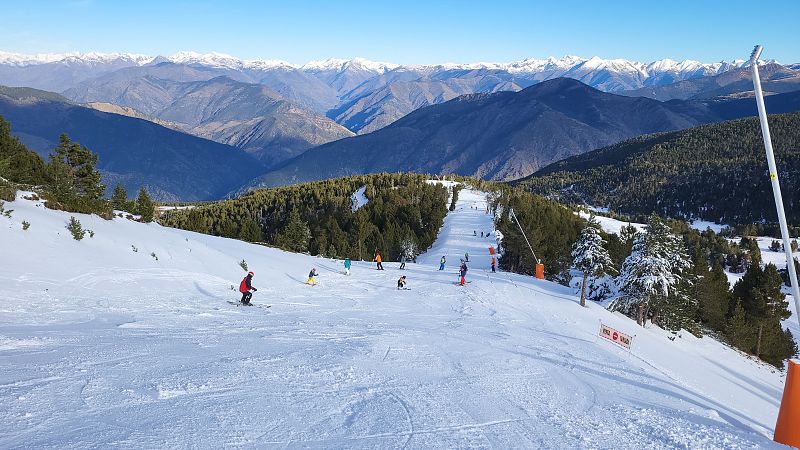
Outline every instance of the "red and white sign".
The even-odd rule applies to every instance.
[[[632,337],[628,335],[605,325],[601,323],[600,332],[600,336],[613,342],[625,348],[630,350],[632,342]]]

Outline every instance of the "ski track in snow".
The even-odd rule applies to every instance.
[[[75,215],[96,237],[75,242],[64,228],[69,216],[21,199],[6,206],[15,210],[11,219],[0,217],[0,399],[0,448],[174,447],[313,448],[768,448],[782,388],[782,375],[708,338],[700,340],[685,334],[672,342],[658,329],[637,329],[632,321],[593,305],[580,309],[571,288],[508,273],[490,273],[488,248],[495,236],[480,238],[480,232],[493,231],[482,193],[464,188],[431,250],[401,272],[395,262],[385,262],[386,271],[376,271],[373,263],[353,261],[353,275],[344,276],[340,261],[293,254],[231,240],[124,220]],[[233,290],[245,274],[237,264],[243,258],[255,273],[253,302],[272,308],[241,308],[227,303],[240,297]],[[632,354],[596,337],[600,321],[635,335]],[[470,252],[468,286],[456,286],[458,259]],[[318,286],[303,284],[311,265],[319,268]],[[411,290],[396,290],[396,279],[405,273]],[[437,271],[440,255],[448,255],[447,270]],[[21,230],[22,219],[31,222],[30,230]]]

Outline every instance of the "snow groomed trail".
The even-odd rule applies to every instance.
[[[464,189],[431,250],[401,272],[391,261],[379,272],[368,262],[354,262],[352,276],[343,276],[341,261],[310,257],[150,224],[76,215],[96,236],[77,242],[63,229],[70,215],[45,209],[37,202],[20,199],[7,205],[14,217],[0,219],[0,448],[172,447],[319,448],[768,448],[782,387],[782,375],[713,341],[683,334],[672,342],[660,329],[637,330],[633,322],[594,305],[580,309],[571,288],[512,274],[488,272],[488,248],[494,237],[480,239],[480,231],[492,230],[491,217],[485,214],[483,193]],[[226,303],[239,297],[232,289],[245,274],[237,263],[244,258],[255,273],[253,303],[273,305],[270,309],[237,307]],[[632,354],[596,337],[600,321],[635,335]],[[466,250],[470,253],[469,285],[455,286],[458,259]],[[321,273],[316,287],[303,284],[312,265]],[[396,279],[405,273],[410,290],[396,290]],[[437,271],[440,255],[448,254],[447,271]],[[22,219],[32,224],[23,232]]]

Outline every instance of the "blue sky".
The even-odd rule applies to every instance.
[[[296,64],[329,57],[360,57],[400,63],[424,63],[493,61],[504,62],[533,57],[573,55],[648,61],[664,58],[693,59],[708,62],[746,58],[755,42],[765,45],[763,58],[800,63],[800,0],[746,2],[737,0],[721,1],[618,1],[614,0],[578,1],[396,1],[195,1],[7,0],[2,3],[3,17],[0,29],[0,50],[24,53],[87,51],[171,54],[181,50],[217,51],[243,58],[283,59]],[[759,3],[759,12],[750,6]]]

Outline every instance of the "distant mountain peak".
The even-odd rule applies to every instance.
[[[68,63],[73,62],[96,63],[106,63],[116,61],[123,61],[139,65],[150,63],[155,58],[147,55],[131,53],[102,53],[94,52],[82,53],[78,52],[60,53],[42,53],[31,55],[0,51],[0,65],[21,66],[19,67],[59,62]]]
[[[344,71],[351,67],[369,71],[377,74],[381,74],[398,67],[398,64],[372,61],[361,57],[356,57],[351,59],[331,58],[321,60],[311,61],[299,67],[301,70],[309,72],[336,71]]]
[[[213,52],[202,54],[190,51],[182,51],[165,58],[171,62],[181,64],[200,65],[212,67],[225,68],[238,70],[247,69],[265,70],[276,69],[296,69],[300,67],[282,60],[266,60],[262,59],[248,60],[243,60],[227,54],[218,52]]]

